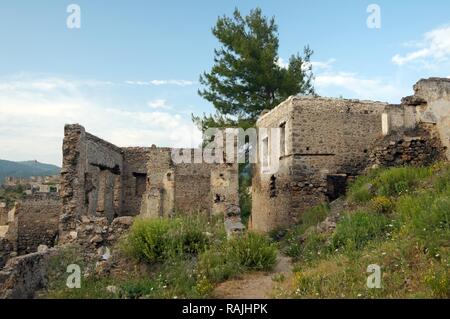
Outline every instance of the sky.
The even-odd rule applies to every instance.
[[[65,123],[80,123],[88,131],[120,146],[157,146],[188,147],[198,145],[201,135],[192,123],[191,114],[213,113],[213,106],[197,94],[199,74],[212,68],[214,49],[220,45],[210,31],[219,16],[230,15],[236,7],[245,15],[253,8],[260,7],[265,15],[276,19],[280,42],[278,63],[282,67],[292,54],[301,53],[306,44],[315,52],[312,58],[315,90],[321,96],[367,99],[399,103],[402,97],[413,94],[412,87],[421,77],[450,77],[450,2],[446,0],[412,1],[357,0],[325,1],[285,0],[281,1],[227,0],[155,1],[57,0],[0,0],[0,159],[15,160],[32,160],[61,165],[63,129]],[[66,11],[71,3],[80,7],[80,28],[68,28],[67,19],[74,11]]]

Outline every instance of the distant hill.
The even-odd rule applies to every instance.
[[[8,176],[21,177],[25,178],[33,176],[45,176],[56,175],[60,173],[60,168],[54,165],[41,163],[36,161],[28,161],[16,162],[4,160],[0,160],[0,184],[4,183],[4,178]]]

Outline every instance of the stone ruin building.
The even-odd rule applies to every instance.
[[[65,126],[63,146],[63,166],[61,172],[59,194],[34,194],[18,202],[11,209],[0,203],[0,297],[17,298],[32,297],[35,290],[45,285],[45,264],[49,254],[63,244],[76,242],[85,246],[87,252],[113,245],[132,223],[133,215],[154,218],[201,212],[210,215],[225,214],[225,227],[230,234],[244,230],[240,218],[238,187],[238,163],[228,163],[225,157],[223,163],[212,164],[191,162],[187,163],[174,162],[171,148],[151,147],[118,147],[89,133],[79,124]],[[272,136],[270,131],[259,134],[258,161],[253,165],[252,198],[252,212],[248,228],[260,232],[266,232],[296,223],[306,209],[323,202],[332,201],[344,193],[349,181],[369,168],[379,166],[424,165],[450,157],[450,79],[431,78],[419,81],[414,87],[415,95],[404,98],[399,106],[380,102],[299,96],[291,97],[269,112],[263,113],[257,122],[257,128],[279,128],[280,134]],[[274,158],[269,150],[278,147],[281,152]],[[189,149],[191,156],[199,149]]]
[[[202,212],[212,215],[224,214],[227,206],[238,206],[238,164],[219,164],[195,163],[193,159],[195,149],[182,150],[191,153],[192,160],[187,163],[175,163],[172,159],[172,149],[153,146],[148,148],[130,147],[120,148],[89,133],[80,125],[66,125],[63,146],[63,165],[61,173],[61,180],[62,213],[60,223],[60,234],[63,239],[76,229],[81,216],[105,217],[110,223],[114,218],[122,216],[169,217],[179,213],[185,214]]]
[[[257,128],[280,128],[281,133],[276,136],[260,136],[259,144],[260,154],[258,162],[253,169],[252,196],[252,214],[249,227],[256,231],[266,232],[295,223],[305,210],[323,202],[331,201],[344,194],[348,181],[368,168],[375,166],[427,165],[445,158],[450,159],[450,79],[432,78],[418,82],[414,87],[415,95],[403,98],[400,106],[379,102],[303,96],[291,97],[269,112],[261,115],[257,122]],[[267,151],[277,142],[280,146],[280,155],[275,158]]]

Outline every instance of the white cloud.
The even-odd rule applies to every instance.
[[[313,71],[327,70],[332,68],[332,66],[336,61],[336,59],[332,58],[331,58],[326,61],[313,61],[310,63]]]
[[[338,73],[327,73],[316,75],[314,83],[315,87],[319,94],[323,95],[323,92],[338,91],[345,97],[348,98],[369,99],[394,102],[399,101],[402,95],[402,91],[397,86],[379,79],[371,79],[362,77],[355,73],[349,73],[342,72]]]
[[[147,86],[152,86],[169,85],[184,86],[188,86],[196,84],[196,82],[195,81],[183,80],[161,80],[141,81],[137,81],[127,80],[129,81],[125,81],[125,83],[130,85]]]
[[[450,56],[450,25],[446,25],[428,32],[424,34],[420,41],[407,42],[407,47],[415,46],[416,50],[403,55],[397,54],[392,57],[392,62],[397,65],[401,66],[413,63],[418,63],[426,67],[431,67],[436,66],[436,64],[447,60]]]
[[[281,68],[287,69],[289,66],[289,62],[287,62],[282,58],[280,56],[276,62],[277,65]]]
[[[168,105],[166,100],[164,99],[156,99],[148,102],[148,106],[154,109],[165,109],[169,108],[169,105]]]
[[[201,134],[188,117],[157,110],[146,111],[144,106],[141,110],[137,110],[111,106],[109,100],[101,97],[85,94],[82,83],[96,83],[96,81],[72,81],[61,78],[35,78],[37,79],[10,80],[0,79],[0,159],[21,160],[36,159],[40,161],[61,165],[62,154],[61,149],[64,124],[71,123],[78,123],[85,126],[86,130],[119,146],[148,146],[155,144],[159,146],[182,147],[198,146],[201,140]],[[161,106],[166,103],[158,102]]]

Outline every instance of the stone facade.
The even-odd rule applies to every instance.
[[[0,238],[9,244],[7,253],[5,249],[0,249],[5,256],[11,253],[21,255],[36,252],[39,245],[54,246],[58,237],[59,225],[59,217],[62,209],[62,205],[59,196],[52,194],[34,194],[36,195],[26,197],[15,203],[14,207],[8,212],[6,225],[0,226]]]
[[[178,213],[204,212],[208,214],[225,214],[225,203],[238,204],[238,185],[237,164],[174,163],[172,159],[172,149],[153,146],[144,148],[130,147],[120,148],[89,133],[80,125],[66,125],[63,146],[63,161],[61,191],[63,206],[60,225],[62,241],[70,240],[70,232],[76,230],[80,223],[82,216],[105,218],[111,223],[114,218],[124,216],[168,217]],[[194,152],[193,148],[186,151]]]
[[[439,134],[439,136],[444,147],[446,147],[446,156],[450,161],[450,79],[446,78],[431,78],[418,81],[414,86],[414,96],[405,97],[402,101],[402,104],[406,107],[414,107],[417,113],[416,120],[418,122],[431,124],[435,126]]]
[[[39,245],[45,245],[51,247],[55,245],[58,234],[59,217],[62,209],[62,205],[58,196],[34,196],[30,198],[22,200],[16,204],[15,213],[15,217],[17,225],[17,253],[21,255],[29,253],[36,252]]]
[[[150,149],[150,160],[148,164],[148,177],[146,191],[144,195],[141,214],[148,217],[171,216],[179,212],[189,213],[204,212],[213,215],[223,215],[226,210],[226,204],[239,204],[238,190],[238,169],[237,164],[217,163],[219,164],[194,163],[193,158],[191,163],[174,163],[171,156],[172,152],[181,152],[181,150],[172,150],[168,148],[155,148]],[[200,150],[189,149],[183,151],[191,152],[191,156]]]
[[[297,222],[303,211],[325,201],[334,200],[345,192],[347,181],[362,172],[371,165],[425,165],[444,158],[450,139],[449,125],[450,111],[450,81],[445,79],[420,80],[415,86],[416,96],[404,98],[401,105],[391,105],[379,102],[299,96],[290,98],[269,112],[262,115],[257,122],[259,132],[259,150],[258,163],[253,166],[252,201],[252,212],[250,227],[255,230],[265,232]],[[264,128],[279,128],[279,133],[272,136],[271,130],[265,133]],[[280,152],[273,156],[267,150],[279,147]]]
[[[438,161],[446,160],[445,153],[446,149],[442,144],[435,126],[423,123],[420,123],[416,129],[403,132],[396,132],[385,136],[377,142],[376,146],[372,149],[369,159],[370,163],[369,167],[381,167],[410,166],[426,166]]]

